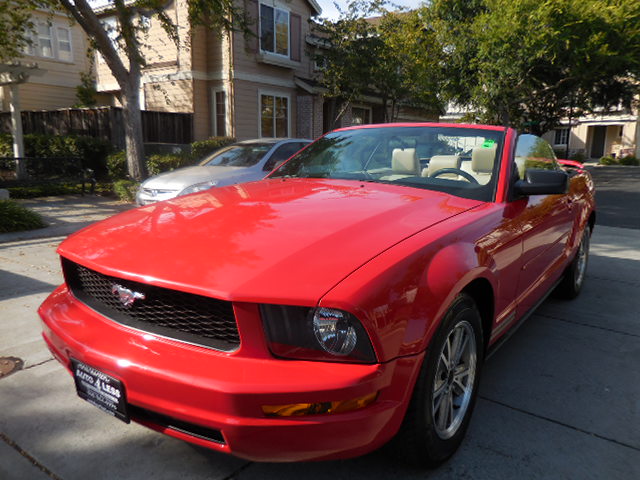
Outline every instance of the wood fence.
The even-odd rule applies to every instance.
[[[22,111],[23,130],[25,134],[36,133],[54,135],[83,135],[102,138],[111,141],[117,149],[123,149],[125,145],[122,108],[118,107],[98,107],[94,108],[71,108],[48,111]],[[153,111],[142,111],[142,119],[143,139],[144,143],[158,143],[187,144],[193,142],[193,115],[189,113],[177,113]],[[11,120],[9,112],[0,112],[0,132],[11,133]]]

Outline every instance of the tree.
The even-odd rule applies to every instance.
[[[640,3],[621,0],[556,0],[549,2],[534,0],[434,0],[428,12],[445,56],[443,64],[444,92],[449,99],[472,108],[480,121],[518,127],[540,134],[557,126],[562,118],[578,116],[595,108],[622,104],[628,106],[637,90],[640,37]]]
[[[320,81],[327,90],[326,96],[337,104],[334,123],[343,115],[349,105],[365,94],[381,97],[386,122],[394,120],[397,116],[400,106],[408,104],[435,112],[439,111],[440,103],[437,93],[437,62],[440,56],[432,40],[433,32],[429,29],[421,12],[394,13],[383,9],[384,1],[371,1],[355,0],[348,4],[346,10],[340,10],[341,16],[337,21],[325,20],[315,27],[326,47],[314,54],[316,62],[322,65]]]
[[[20,1],[4,1],[0,2],[0,63],[5,63],[21,56],[25,47],[29,44],[28,38],[24,35],[24,31],[33,29],[34,25],[31,19],[33,10],[39,6],[40,1],[25,0]]]
[[[185,0],[187,4],[189,25],[185,35],[165,12],[166,0],[111,0],[109,4],[110,12],[116,20],[116,24],[106,24],[99,19],[87,0],[20,0],[0,3],[0,54],[10,58],[20,56],[22,48],[29,41],[24,39],[23,31],[33,29],[31,16],[35,8],[51,8],[66,12],[84,31],[90,39],[92,48],[99,52],[120,87],[120,99],[123,109],[123,114],[128,173],[134,180],[141,180],[146,177],[139,97],[142,70],[146,65],[145,50],[145,35],[148,31],[148,25],[141,19],[141,15],[156,15],[169,37],[179,49],[189,44],[195,26],[203,25],[221,34],[237,30],[248,34],[250,21],[241,8],[235,6],[234,0]]]
[[[184,43],[178,28],[164,11],[165,0],[112,0],[113,13],[117,21],[115,26],[102,23],[86,0],[55,0],[78,23],[92,40],[93,46],[103,57],[120,88],[120,98],[123,108],[123,114],[128,171],[130,176],[137,180],[143,179],[147,174],[144,160],[139,96],[141,73],[146,63],[144,52],[144,36],[148,29],[145,23],[140,20],[140,15],[152,13],[157,16],[170,39],[180,48]],[[187,0],[189,28],[187,35],[186,44],[188,44],[193,30],[197,25],[205,25],[215,31],[228,32],[237,29],[247,31],[248,20],[240,9],[234,6],[233,0]]]

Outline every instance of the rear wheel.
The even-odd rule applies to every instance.
[[[471,414],[475,403],[483,358],[484,348],[480,315],[472,298],[465,294],[460,294],[454,301],[429,347],[416,384],[411,402],[400,430],[393,442],[394,453],[404,461],[413,465],[435,466],[446,460],[456,451],[463,439],[470,420]]]
[[[554,293],[556,296],[567,299],[572,299],[578,296],[584,283],[588,261],[591,229],[588,226],[584,229],[578,250],[574,258],[567,268],[560,283]]]

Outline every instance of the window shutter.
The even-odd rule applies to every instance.
[[[257,53],[259,50],[259,26],[260,22],[259,11],[259,4],[257,0],[248,0],[246,4],[247,13],[249,18],[251,34],[246,36],[246,40],[247,50],[252,53]]]
[[[290,49],[290,56],[291,60],[296,61],[301,61],[301,16],[296,14],[290,13],[290,38],[291,42]]]

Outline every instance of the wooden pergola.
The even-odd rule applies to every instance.
[[[13,141],[13,152],[16,159],[16,175],[18,179],[22,179],[26,177],[26,166],[23,160],[24,156],[24,145],[18,84],[26,82],[31,75],[40,76],[45,74],[46,70],[39,68],[37,64],[31,63],[12,62],[10,63],[0,63],[0,87],[9,86],[9,95],[11,118],[11,122]]]

